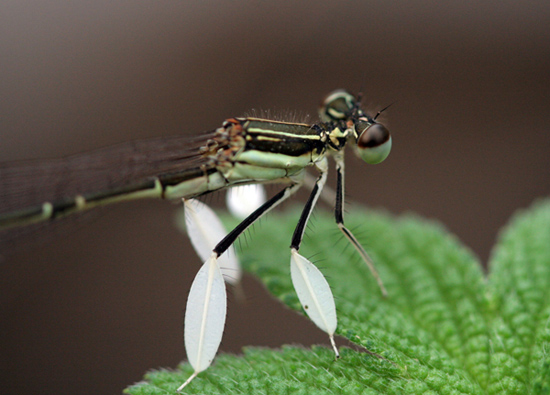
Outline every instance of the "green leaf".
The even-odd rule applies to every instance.
[[[260,394],[275,393],[312,394],[550,394],[550,201],[544,201],[517,215],[503,232],[490,261],[491,272],[487,280],[476,258],[439,224],[412,216],[394,218],[388,215],[364,210],[354,210],[347,217],[346,224],[355,232],[374,260],[390,296],[383,299],[375,281],[357,254],[340,234],[331,215],[317,211],[300,252],[314,262],[327,277],[336,299],[339,320],[337,332],[360,347],[356,350],[342,348],[342,359],[336,361],[330,348],[283,347],[279,350],[247,348],[242,356],[219,355],[211,368],[198,376],[186,389],[189,393],[225,394]],[[289,273],[289,254],[280,253],[288,243],[298,217],[298,211],[270,216],[251,233],[252,242],[241,252],[245,269],[259,277],[273,295],[295,310],[303,312],[292,286]],[[146,381],[128,388],[126,392],[134,395],[172,393],[193,372],[189,365],[183,364],[175,371],[153,371],[145,376]]]

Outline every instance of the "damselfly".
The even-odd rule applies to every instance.
[[[132,143],[60,160],[37,163],[0,163],[0,230],[5,236],[14,228],[34,226],[96,207],[114,203],[143,198],[190,199],[215,191],[240,185],[279,182],[288,184],[282,190],[258,208],[231,231],[214,247],[212,253],[195,278],[188,300],[185,324],[186,350],[195,372],[179,389],[180,390],[200,372],[209,366],[218,349],[225,320],[225,288],[217,260],[247,228],[262,216],[296,192],[303,185],[307,167],[314,167],[319,174],[291,238],[291,273],[299,298],[311,319],[329,335],[337,357],[338,353],[333,338],[337,320],[331,292],[322,274],[306,259],[298,254],[308,220],[327,180],[328,156],[332,156],[336,165],[337,181],[335,205],[335,218],[337,226],[360,254],[379,284],[382,293],[386,296],[386,290],[367,253],[344,224],[344,148],[349,142],[360,159],[371,164],[379,163],[387,157],[391,148],[391,137],[387,129],[375,121],[380,112],[372,118],[360,108],[360,99],[343,90],[337,90],[328,95],[320,109],[320,122],[313,124],[286,122],[250,117],[227,119],[220,128],[190,141],[179,137]],[[51,174],[57,175],[57,182],[51,183]],[[330,297],[324,301],[320,295],[328,293]]]

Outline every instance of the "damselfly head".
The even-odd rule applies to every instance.
[[[356,155],[367,163],[372,164],[376,164],[382,162],[389,154],[391,150],[392,141],[390,133],[384,125],[375,122],[373,119],[361,118],[355,122],[355,128],[357,135],[357,143],[355,146],[355,151]]]
[[[324,122],[337,122],[346,121],[347,127],[354,126],[356,139],[355,151],[358,157],[370,164],[376,164],[381,162],[389,155],[392,143],[390,134],[387,128],[381,124],[377,123],[376,119],[387,107],[379,112],[373,119],[364,113],[359,106],[360,97],[356,97],[345,90],[335,90],[325,98],[319,110],[320,119]]]

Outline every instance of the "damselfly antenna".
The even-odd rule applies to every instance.
[[[389,105],[382,109],[378,111],[376,115],[373,119],[374,120],[376,120],[380,114],[386,110],[395,103],[390,103]]]
[[[363,96],[363,94],[362,89],[356,96],[356,108],[358,108],[360,107]]]

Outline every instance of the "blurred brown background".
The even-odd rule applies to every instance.
[[[5,1],[0,4],[0,161],[63,156],[133,139],[197,132],[218,127],[225,118],[241,115],[251,109],[293,110],[314,115],[321,98],[336,87],[364,91],[366,108],[373,112],[395,101],[383,117],[394,138],[394,148],[387,162],[372,168],[348,156],[348,196],[356,201],[398,213],[412,211],[441,221],[486,263],[499,229],[515,210],[550,192],[550,47],[550,3],[525,1],[449,2],[426,1],[346,2],[298,2],[210,1],[206,2]],[[200,265],[187,240],[172,226],[174,205],[157,201],[132,203],[105,209],[96,219],[41,247],[24,246],[26,251],[5,258],[1,263],[1,351],[2,393],[117,394],[151,368],[176,366],[185,356],[183,344],[183,309],[192,278]],[[326,337],[306,320],[272,301],[254,279],[245,279],[246,304],[231,303],[221,351],[238,353],[242,346],[327,343]]]

